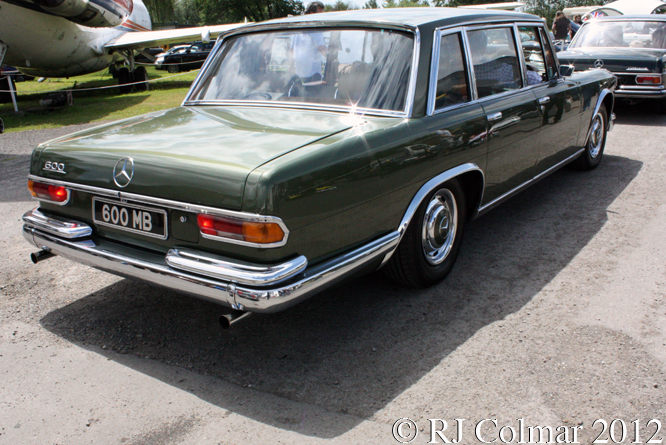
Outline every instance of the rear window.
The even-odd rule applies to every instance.
[[[248,34],[232,38],[225,43],[204,75],[202,85],[191,95],[190,100],[199,101],[283,102],[343,106],[380,110],[405,111],[414,47],[414,42],[411,34],[391,30],[371,29],[300,29],[285,31]]]

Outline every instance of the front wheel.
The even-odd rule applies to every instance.
[[[399,245],[384,269],[386,275],[393,280],[410,287],[423,288],[430,286],[444,279],[451,270],[456,260],[460,248],[466,215],[465,196],[457,180],[453,179],[441,185],[422,202],[407,229]]]
[[[600,164],[605,146],[608,126],[608,114],[605,105],[602,103],[592,120],[589,137],[584,152],[570,165],[577,170],[591,170],[595,168]]]

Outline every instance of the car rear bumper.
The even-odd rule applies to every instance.
[[[278,265],[264,265],[245,263],[190,249],[171,249],[166,255],[156,252],[132,247],[92,236],[92,228],[84,223],[46,215],[36,209],[24,214],[23,236],[38,248],[83,264],[121,276],[139,279],[227,306],[238,310],[268,313],[283,310],[357,273],[375,269],[398,244],[400,237],[399,232],[393,232],[349,252],[312,267],[307,267],[307,260],[302,256]]]
[[[615,94],[616,98],[634,98],[655,99],[666,98],[666,88],[655,89],[641,88],[624,87],[616,88]]]

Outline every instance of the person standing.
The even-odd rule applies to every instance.
[[[552,25],[552,29],[554,36],[555,40],[564,40],[571,35],[571,29],[570,20],[566,17],[562,11],[557,11],[555,18]]]

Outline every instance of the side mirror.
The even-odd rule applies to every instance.
[[[568,77],[572,75],[574,71],[574,67],[570,65],[560,65],[559,70],[560,75],[564,77]]]

